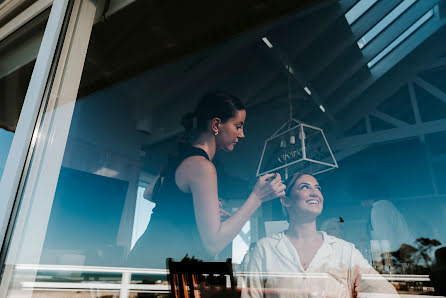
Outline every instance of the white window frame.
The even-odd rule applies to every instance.
[[[94,19],[99,0],[72,0],[72,11],[68,14],[69,0],[55,0],[52,8],[27,92],[14,139],[8,157],[0,186],[0,199],[1,239],[3,243],[2,253],[7,256],[4,262],[11,260],[5,265],[0,287],[0,296],[5,297],[10,287],[17,257],[23,256],[32,262],[38,261],[46,230],[45,219],[39,224],[28,224],[39,218],[49,218],[44,216],[51,211],[52,202],[36,202],[35,197],[46,200],[52,200],[54,194],[67,137],[70,125]],[[69,21],[65,31],[62,27],[66,16]],[[13,229],[7,225],[14,225]],[[29,278],[34,278],[32,273]]]
[[[7,237],[8,226],[14,214],[14,202],[20,199],[23,185],[28,171],[29,162],[39,133],[39,112],[44,102],[46,88],[50,81],[50,71],[55,58],[56,48],[61,33],[62,27],[67,11],[69,0],[38,0],[6,24],[0,28],[0,42],[12,34],[52,5],[50,14],[36,60],[33,72],[30,80],[13,140],[0,183],[0,247],[5,248],[5,241]],[[26,0],[12,0],[0,7],[0,20],[6,17]],[[105,16],[109,16],[136,0],[112,0],[109,5]],[[95,8],[100,10],[104,8],[105,0],[92,0],[95,4]],[[70,119],[66,119],[66,123],[70,123]],[[83,68],[83,62],[79,67]]]
[[[13,206],[22,175],[28,153],[33,138],[34,129],[36,124],[38,113],[41,106],[51,67],[69,0],[56,0],[52,5],[50,14],[31,78],[29,83],[19,119],[8,157],[5,166],[2,179],[0,182],[0,243],[3,245]],[[30,7],[7,24],[0,30],[2,38],[5,38],[19,29],[33,17],[42,12],[43,5]]]

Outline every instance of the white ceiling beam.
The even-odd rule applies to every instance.
[[[417,97],[416,96],[413,85],[413,82],[410,80],[408,83],[409,94],[412,107],[413,110],[416,123],[418,124],[422,123],[421,115],[419,110]]]
[[[370,116],[368,115],[365,116],[365,121],[366,129],[367,133],[371,133],[372,132],[372,128],[370,118]]]
[[[363,145],[361,146],[357,146],[344,149],[338,152],[334,153],[335,158],[338,163],[342,160],[361,151],[365,150],[368,146],[369,145]]]
[[[426,66],[426,69],[425,67],[424,71],[438,68],[446,66],[446,57],[441,57],[439,58],[431,64]]]
[[[420,111],[418,105],[418,101],[414,89],[412,80],[409,80],[408,84],[409,94],[412,108],[414,115],[414,119],[415,117],[416,124],[421,124],[422,122]],[[423,134],[420,138],[421,143],[425,144],[425,137]]]
[[[412,80],[418,85],[437,98],[441,100],[445,103],[446,103],[446,93],[437,87],[431,84],[417,76]]]
[[[375,111],[371,113],[371,115],[392,125],[396,127],[402,127],[410,124],[408,124],[408,123],[395,118],[387,114],[383,113],[379,111]]]
[[[413,24],[420,18],[430,9],[436,5],[440,0],[425,0],[421,1],[417,1],[412,5],[408,9],[381,32],[367,44],[368,45],[361,50],[366,60],[370,61],[388,45],[391,41],[395,39],[399,36],[408,28]]]
[[[396,65],[400,61],[407,56],[407,54],[416,48],[430,36],[435,33],[438,29],[442,27],[443,23],[435,20],[431,19],[403,42],[403,43],[392,51],[371,69],[372,76],[367,80],[365,80],[344,97],[340,99],[338,103],[334,108],[333,113],[335,114],[341,111],[366,89],[373,84],[376,80],[384,75]],[[332,85],[328,91],[328,93],[334,92],[338,88],[344,83],[343,81],[352,76],[354,69],[359,69],[367,64],[366,59],[362,66],[358,61],[355,66],[335,81],[336,84]],[[409,65],[416,69],[416,65],[419,60]]]
[[[390,129],[351,137],[347,137],[339,139],[333,143],[332,148],[335,150],[342,150],[346,149],[350,147],[370,145],[385,142],[399,140],[412,137],[417,137],[423,135],[439,132],[443,132],[446,131],[446,119],[437,120],[421,123],[422,124],[409,125],[402,127],[394,128]]]
[[[387,72],[396,65],[407,56],[411,53],[440,29],[445,26],[445,21],[439,19],[434,15],[429,19],[419,28],[397,46],[389,53],[385,56],[371,68],[371,72],[373,77],[378,78]]]
[[[400,63],[392,68],[386,73],[382,73],[385,77],[376,83],[371,91],[364,94],[355,101],[355,98],[362,94],[364,90],[374,83],[375,79],[372,77],[358,85],[347,95],[337,99],[336,105],[332,108],[334,114],[343,110],[342,124],[343,130],[348,130],[367,114],[376,109],[378,105],[386,100],[390,97],[412,78],[416,74],[423,70],[426,66],[431,64],[438,59],[438,57],[444,53],[445,46],[443,46],[444,34],[446,34],[446,28],[442,28],[436,32],[427,40],[420,45],[410,54],[405,58],[404,63]],[[323,126],[324,123],[318,121],[317,126]]]

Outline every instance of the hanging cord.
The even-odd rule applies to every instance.
[[[288,64],[287,68],[288,66],[288,91],[289,109],[289,118],[288,129],[290,129],[292,123],[293,113],[292,96],[291,79],[290,67]]]

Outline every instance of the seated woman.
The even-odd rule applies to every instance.
[[[318,181],[311,175],[297,173],[286,182],[286,196],[281,198],[281,202],[289,222],[288,230],[259,240],[254,248],[250,252],[249,259],[246,269],[248,274],[246,288],[243,289],[242,297],[355,297],[360,293],[364,294],[369,293],[374,297],[376,293],[396,295],[395,288],[377,273],[363,257],[353,244],[316,230],[316,220],[323,210],[324,199]]]

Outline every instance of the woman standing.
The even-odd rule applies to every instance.
[[[211,162],[218,150],[232,151],[240,139],[244,138],[243,130],[246,116],[246,110],[242,102],[237,98],[227,93],[218,92],[206,94],[198,104],[194,112],[185,115],[182,122],[185,129],[186,142],[181,144],[178,156],[169,160],[163,183],[157,195],[157,203],[146,231],[137,242],[129,257],[130,266],[163,268],[168,257],[180,260],[187,254],[191,257],[207,260],[213,257],[233,240],[253,213],[257,210],[261,203],[284,195],[284,185],[279,174],[268,174],[260,177],[250,195],[238,211],[223,222],[221,222],[216,169]]]

